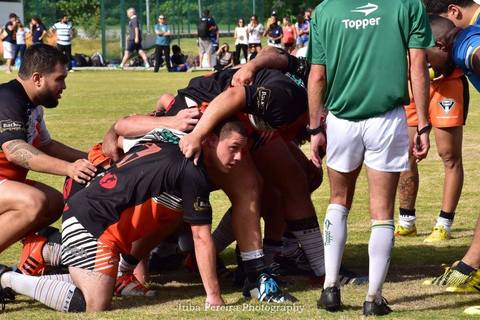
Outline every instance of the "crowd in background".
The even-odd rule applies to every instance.
[[[142,46],[142,33],[134,8],[128,8],[127,13],[129,23],[126,49],[119,68],[123,68],[133,53],[137,52],[143,61],[143,65],[148,69],[152,63],[154,73],[158,72],[161,67],[165,66],[168,72],[186,71],[192,67],[204,67],[219,70],[245,63],[255,57],[262,47],[262,40],[266,39],[267,45],[282,48],[293,54],[308,44],[310,28],[311,9],[306,10],[297,16],[294,24],[290,16],[286,16],[280,19],[276,11],[272,11],[264,26],[256,15],[252,15],[247,24],[243,18],[238,19],[233,35],[235,48],[230,48],[229,44],[225,42],[219,45],[220,35],[220,29],[208,10],[204,11],[197,27],[199,56],[189,58],[181,52],[181,48],[177,46],[171,47],[172,32],[164,14],[159,15],[157,23],[154,28],[155,34],[155,52],[149,60]],[[26,47],[27,39],[31,39],[32,44],[44,42],[48,31],[55,34],[57,48],[67,56],[68,60],[72,61],[71,45],[74,29],[67,15],[63,15],[60,20],[49,29],[44,25],[39,17],[32,17],[28,27],[24,26],[16,14],[11,12],[8,22],[2,27],[0,39],[3,43],[3,54],[6,61],[6,72],[10,73],[15,65],[19,66]],[[72,63],[67,67],[72,71]],[[135,65],[130,61],[130,66]]]

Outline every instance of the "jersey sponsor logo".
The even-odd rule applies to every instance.
[[[9,131],[24,131],[25,129],[23,122],[19,121],[16,121],[8,119],[9,120],[1,120],[0,123],[0,133],[6,132]]]
[[[267,108],[270,99],[271,91],[270,89],[267,89],[263,87],[259,87],[257,90],[256,94],[257,98],[257,110],[259,114],[263,115],[265,112]]]
[[[364,13],[366,17],[367,16],[374,12],[378,9],[378,5],[370,3],[366,4],[368,5],[360,6],[353,10],[350,11],[353,12],[357,12]]]
[[[197,212],[209,211],[211,210],[211,206],[208,199],[203,199],[199,197],[197,197],[193,205],[194,210]]]
[[[452,99],[445,99],[439,102],[438,103],[443,110],[444,113],[447,114],[452,110],[456,103],[456,101]]]
[[[373,18],[355,19],[343,19],[342,22],[346,29],[357,29],[355,30],[364,29],[370,27],[379,26],[381,18],[379,17],[371,17]],[[378,10],[378,5],[370,3],[356,8],[350,11],[356,13],[364,13],[366,17]]]
[[[109,172],[102,177],[99,182],[100,186],[101,186],[106,189],[112,189],[116,187],[118,180],[117,176],[114,174]]]

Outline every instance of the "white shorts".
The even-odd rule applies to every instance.
[[[345,173],[351,172],[358,168],[363,162],[369,167],[378,171],[389,172],[400,172],[408,170],[409,146],[409,141],[405,109],[401,106],[375,117],[358,121],[347,120],[338,118],[330,112],[327,117],[327,166],[337,171]]]
[[[15,45],[9,42],[5,41],[3,43],[3,55],[4,59],[13,59],[15,50]]]

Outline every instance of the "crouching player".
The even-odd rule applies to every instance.
[[[154,233],[164,232],[166,236],[173,231],[182,219],[191,226],[201,277],[207,295],[206,305],[223,305],[215,267],[215,250],[211,235],[212,210],[209,201],[209,193],[213,188],[206,172],[229,172],[241,159],[242,150],[247,143],[246,132],[241,122],[234,120],[228,120],[221,124],[203,141],[204,156],[195,167],[192,161],[186,160],[177,145],[169,143],[149,142],[135,146],[118,162],[105,172],[97,176],[88,186],[71,197],[64,208],[62,238],[62,262],[69,267],[70,277],[48,276],[35,277],[14,273],[4,266],[0,267],[0,296],[9,288],[19,293],[33,298],[56,310],[69,312],[98,311],[110,309],[120,254],[128,254],[134,241]]]

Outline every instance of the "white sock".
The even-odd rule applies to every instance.
[[[449,219],[441,217],[438,217],[437,220],[435,227],[443,226],[447,232],[451,232],[451,230],[453,223],[453,219]]]
[[[44,304],[53,309],[65,312],[69,311],[70,304],[76,288],[72,283],[58,280],[54,280],[40,276],[42,277],[37,277],[25,275],[14,272],[5,272],[1,278],[1,284],[3,288],[7,287],[12,289],[16,292],[34,299]]]
[[[372,220],[372,226],[368,249],[369,255],[369,283],[368,292],[365,300],[370,302],[382,300],[382,289],[388,270],[391,256],[391,252],[394,244],[394,220]]]
[[[58,243],[48,242],[43,246],[42,251],[42,255],[44,259],[46,264],[50,266],[59,266],[61,262],[61,244]]]
[[[408,229],[412,228],[415,224],[416,220],[416,216],[409,216],[399,215],[399,225],[405,228],[409,228]]]
[[[135,257],[121,254],[120,256],[120,260],[118,270],[117,277],[119,277],[126,273],[133,273],[134,269],[135,269],[139,262]]]
[[[327,210],[324,222],[324,234],[325,268],[325,275],[324,288],[339,286],[339,273],[344,249],[347,237],[347,223],[348,209],[342,205],[336,204],[330,204],[327,209]]]
[[[72,283],[73,283],[73,281],[70,275],[71,274],[65,273],[67,274],[55,274],[45,275],[41,276],[45,279],[56,280]]]

